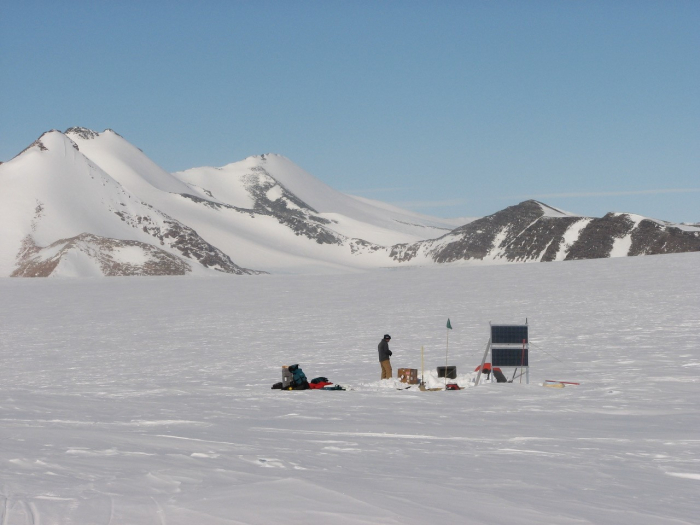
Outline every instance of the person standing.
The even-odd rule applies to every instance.
[[[383,338],[380,342],[378,346],[379,361],[381,366],[381,379],[388,379],[392,377],[392,370],[390,361],[390,357],[392,353],[389,348],[388,344],[392,337],[388,334],[385,334]]]

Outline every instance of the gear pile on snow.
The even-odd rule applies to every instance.
[[[305,374],[298,364],[282,367],[282,382],[276,383],[270,388],[284,390],[305,390],[309,389],[324,390],[346,390],[339,385],[335,385],[325,377],[321,376],[308,381]]]

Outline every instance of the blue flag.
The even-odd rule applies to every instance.
[[[446,327],[449,329],[452,329],[451,322],[450,324],[450,319],[448,318]]]

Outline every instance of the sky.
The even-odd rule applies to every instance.
[[[335,189],[441,217],[483,216],[530,198],[583,215],[601,216],[612,210],[679,222],[700,222],[700,2],[694,1],[393,1],[100,1],[30,1],[0,3],[0,162],[9,160],[47,130],[81,126],[97,130],[114,129],[169,172],[205,165],[220,166],[269,151],[284,155]]]

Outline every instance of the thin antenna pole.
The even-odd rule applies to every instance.
[[[424,387],[424,348],[425,347],[421,346],[421,383]]]
[[[445,387],[447,383],[448,363],[447,365],[448,361],[449,339],[449,328],[447,328],[446,331],[446,338],[447,336],[446,343],[446,357],[445,370],[444,377]]]

